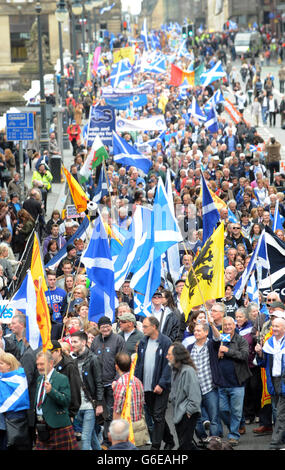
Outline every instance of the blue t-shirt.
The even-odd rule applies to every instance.
[[[66,296],[66,291],[58,287],[56,289],[52,291],[49,288],[46,292],[46,296],[48,305],[52,308],[53,312],[53,316],[54,320],[58,322],[62,322],[62,319],[61,310],[63,302]]]

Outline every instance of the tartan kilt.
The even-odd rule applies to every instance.
[[[44,442],[40,441],[37,435],[35,450],[79,450],[78,443],[75,436],[73,426],[71,425],[69,426],[55,429],[49,428],[50,433],[50,437],[48,441]]]

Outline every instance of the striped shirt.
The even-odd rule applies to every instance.
[[[207,345],[208,339],[207,339],[203,346],[199,346],[195,343],[191,351],[191,357],[197,369],[198,379],[200,384],[201,390],[202,395],[204,395],[212,390],[214,386],[212,378],[212,374],[210,366],[210,362],[209,353]]]
[[[132,390],[131,397],[131,419],[133,423],[141,419],[143,414],[144,396],[143,386],[141,381],[136,377],[134,376],[131,386]],[[114,406],[114,410],[116,414],[121,414],[124,405],[129,378],[129,373],[125,373],[115,382],[113,384]]]

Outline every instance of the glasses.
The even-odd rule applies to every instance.
[[[268,297],[267,302],[273,302],[277,300],[275,298],[271,299],[273,298],[269,298]]]
[[[232,227],[233,230],[240,230],[242,228],[238,227]]]

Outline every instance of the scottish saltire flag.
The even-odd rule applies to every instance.
[[[106,12],[111,11],[111,9],[115,6],[115,2],[112,3],[112,4],[102,8],[101,10],[100,8],[100,15],[102,15]]]
[[[257,151],[257,147],[256,146],[251,144],[250,147],[250,151],[252,152],[256,152]]]
[[[218,223],[220,220],[220,215],[214,202],[207,185],[205,180],[203,174],[201,174],[202,186],[202,209],[203,231],[203,239],[202,244],[204,245],[208,239],[213,233],[216,228]]]
[[[126,140],[121,137],[115,132],[113,130],[113,149],[114,161],[127,167],[134,166],[139,169],[140,169],[146,174],[148,173],[152,165],[152,161],[139,152],[136,148],[130,145]]]
[[[104,170],[104,166],[102,164],[101,168],[97,186],[95,192],[94,196],[92,200],[94,202],[98,204],[101,201],[102,197],[106,196],[109,194],[107,181],[106,179],[106,175]]]
[[[158,142],[162,143],[162,145],[165,141],[166,135],[166,131],[162,131],[156,138],[148,140],[147,143],[152,147],[156,147]]]
[[[217,104],[222,102],[225,101],[225,100],[222,93],[220,89],[218,89],[213,95],[205,104],[203,109],[206,114],[210,111],[212,106],[216,107]]]
[[[165,57],[160,57],[153,62],[149,64],[145,64],[144,69],[145,72],[161,74],[161,73],[165,73],[167,69],[166,68],[166,61]]]
[[[231,223],[238,223],[238,220],[234,213],[231,211],[229,207],[228,208],[228,218]]]
[[[122,249],[114,264],[115,278],[115,289],[119,290],[125,280],[128,276],[134,264],[135,267],[142,255],[144,245],[148,237],[151,237],[150,231],[152,220],[152,210],[142,206],[137,206],[127,235],[126,236]]]
[[[80,238],[85,238],[85,234],[89,226],[89,221],[88,217],[84,217],[84,218],[82,222],[75,233],[68,241],[59,251],[45,266],[45,268],[54,269],[55,269],[63,258],[67,256],[67,246],[73,244],[75,239]]]
[[[269,292],[273,290],[279,293],[282,301],[285,302],[285,243],[275,234],[271,228],[265,226],[265,241],[267,253],[269,264],[268,270],[264,269],[262,271],[262,275],[261,280],[258,281],[259,290],[265,295]]]
[[[132,67],[130,63],[128,58],[121,60],[113,65],[111,72],[110,78],[111,86],[114,88],[118,87],[119,83],[127,77],[131,75],[132,73]]]
[[[274,233],[277,229],[283,230],[283,225],[281,216],[279,210],[279,200],[277,199],[275,207],[274,217],[273,220],[273,224],[272,229]],[[284,222],[284,217],[283,220]]]
[[[177,243],[170,246],[166,252],[166,261],[170,275],[175,283],[179,278],[180,261],[179,248],[179,244]],[[170,175],[170,171],[171,170],[167,169],[166,178],[165,188],[167,196],[169,207],[172,213],[173,218],[175,218],[174,204],[173,199],[171,179]]]
[[[231,341],[231,337],[230,334],[221,333],[220,336],[220,341],[224,343],[230,342]]]
[[[187,91],[189,88],[189,84],[186,78],[185,78],[183,83],[179,86],[179,99],[186,100],[187,98]]]
[[[249,300],[259,305],[259,291],[257,285],[255,274],[254,272],[253,272],[249,279],[247,286],[247,290],[246,291],[248,295]]]
[[[90,292],[90,301],[88,318],[89,320],[97,323],[100,317],[104,315],[109,317],[112,323],[114,321],[115,315],[115,297],[116,297],[114,285],[114,268],[107,235],[100,214],[95,220],[92,235],[88,246],[82,255],[81,260],[85,267],[87,276],[91,283]]]
[[[141,55],[140,57],[137,53],[135,56],[135,61],[132,67],[133,69],[133,74],[140,73],[142,69],[142,64]]]
[[[243,290],[247,284],[248,280],[252,273],[256,269],[257,263],[257,258],[260,264],[261,262],[264,266],[269,264],[268,263],[267,253],[268,252],[264,251],[266,245],[264,245],[265,239],[265,233],[264,229],[258,240],[258,242],[249,262],[241,277],[239,279],[234,288],[234,295],[238,301],[241,297]]]
[[[30,269],[24,279],[20,287],[16,293],[15,293],[10,302],[10,306],[11,306],[21,311],[26,317],[26,340],[30,345],[33,350],[37,349],[42,345],[42,341],[40,332],[37,321],[36,302],[36,293],[34,283],[32,277]]]
[[[215,133],[218,132],[218,120],[216,111],[214,106],[212,106],[210,111],[207,114],[206,120],[204,126],[205,124],[205,128],[211,133]]]
[[[226,74],[224,70],[223,69],[221,61],[218,61],[211,69],[202,73],[200,77],[200,84],[205,87],[209,85],[213,82],[222,78],[226,76]]]
[[[158,37],[155,33],[151,33],[151,46],[152,50],[161,49],[161,46],[159,36]]]
[[[112,224],[112,235],[110,241],[110,247],[111,255],[114,265],[123,247],[125,241],[129,234],[127,230],[123,229],[117,225],[113,223]]]
[[[21,367],[18,369],[10,372],[4,373],[0,373],[0,413],[5,413],[9,411],[15,411],[26,410],[30,408],[30,404],[28,386],[27,380],[24,369]]]
[[[200,121],[206,121],[207,119],[207,117],[203,112],[199,106],[195,97],[193,96],[191,104],[188,110],[188,114],[197,119]]]
[[[180,229],[174,213],[174,209],[169,207],[169,199],[167,194],[161,176],[159,178],[155,195],[153,209],[154,215],[153,219],[154,239],[155,250],[154,255],[155,259],[162,255],[164,253],[173,245],[183,241]]]
[[[150,49],[148,37],[147,25],[147,21],[145,17],[144,19],[143,26],[141,32],[141,38],[144,44],[144,48],[147,52]]]

